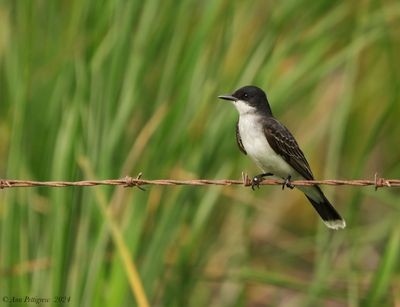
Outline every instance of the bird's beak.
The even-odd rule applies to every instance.
[[[217,97],[220,99],[232,101],[236,101],[239,100],[235,97],[231,95],[221,95]]]

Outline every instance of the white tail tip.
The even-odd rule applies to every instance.
[[[328,228],[335,229],[335,230],[342,229],[346,227],[346,224],[344,220],[330,220],[328,221],[323,221]]]

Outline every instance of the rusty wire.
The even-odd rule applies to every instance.
[[[0,189],[4,189],[18,187],[55,187],[88,186],[111,185],[121,185],[125,187],[137,187],[143,190],[142,186],[149,185],[183,185],[194,186],[217,185],[242,185],[247,187],[251,186],[251,181],[247,175],[243,173],[242,176],[242,180],[218,179],[214,180],[206,179],[177,180],[175,179],[157,179],[153,180],[141,179],[141,173],[135,178],[128,176],[120,179],[98,180],[70,181],[38,181],[24,180],[0,179]],[[375,190],[382,187],[400,187],[400,179],[389,179],[379,178],[376,173],[373,180],[360,179],[358,180],[297,180],[290,182],[295,186],[329,185],[342,186],[374,186]],[[260,182],[260,185],[283,185],[283,180],[268,179]]]

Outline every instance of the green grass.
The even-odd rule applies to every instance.
[[[274,114],[294,132],[318,178],[373,178],[375,172],[386,178],[400,178],[399,146],[400,88],[400,5],[394,1],[333,2],[287,1],[154,1],[4,1],[0,5],[0,179],[71,180],[120,178],[142,172],[145,179],[240,178],[241,171],[257,174],[255,166],[239,152],[234,140],[235,111],[229,104],[218,101],[217,96],[247,84],[256,84],[267,91]],[[140,302],[154,306],[246,306],[259,304],[270,306],[315,306],[329,304],[356,306],[390,306],[399,302],[399,242],[400,190],[350,187],[323,187],[326,193],[346,219],[348,226],[344,231],[331,232],[324,227],[300,192],[265,187],[255,192],[241,187],[148,187],[145,192],[117,187],[90,188],[31,188],[0,190],[0,298],[5,305],[7,299],[29,296],[41,298],[70,297],[70,306],[131,306]]]

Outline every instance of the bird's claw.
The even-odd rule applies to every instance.
[[[273,176],[273,174],[271,173],[264,173],[254,176],[252,180],[251,181],[251,186],[254,191],[254,187],[260,188],[259,187],[260,183],[263,181],[264,177]]]
[[[291,176],[289,175],[284,181],[282,185],[282,189],[283,191],[285,187],[287,187],[291,189],[293,189],[295,187],[293,183],[291,181]]]
[[[251,187],[254,192],[256,186],[258,189],[260,184],[263,180],[263,177],[259,175],[256,176],[255,175],[251,181]]]

